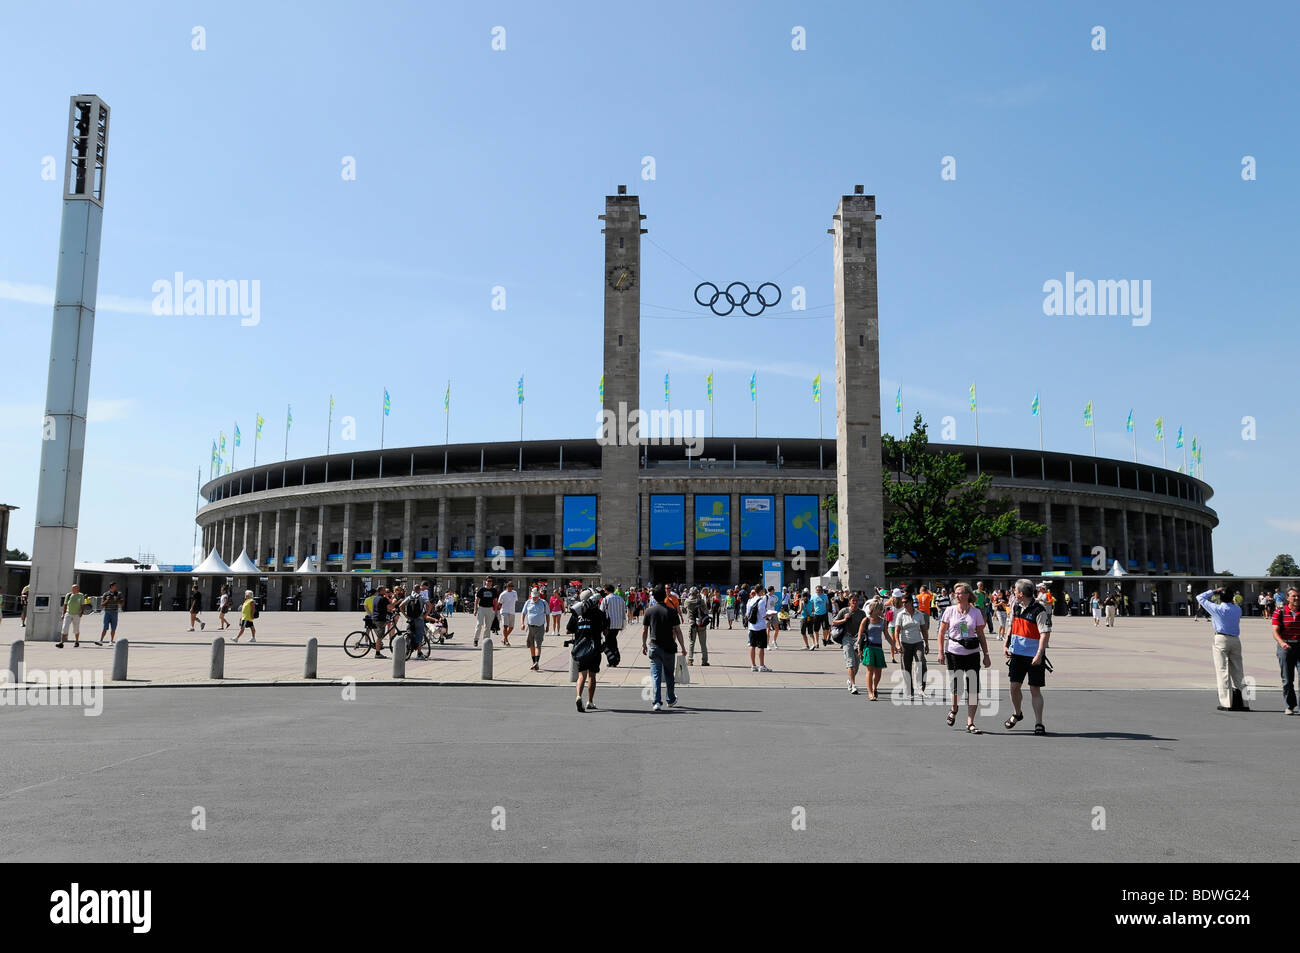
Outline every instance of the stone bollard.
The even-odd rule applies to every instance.
[[[690,684],[689,668],[686,664],[686,658],[681,653],[677,653],[675,664],[675,680],[677,684]]]
[[[578,660],[571,655],[570,660],[569,679],[571,683],[576,683],[578,679]]]
[[[400,679],[405,677],[405,666],[407,650],[407,636],[401,635],[396,637],[391,646],[392,658],[392,678]]]
[[[209,678],[215,680],[220,680],[224,678],[224,655],[225,641],[223,636],[217,636],[212,640],[211,651],[210,671]]]
[[[8,666],[9,679],[13,682],[21,682],[25,681],[24,661],[25,641],[19,640],[11,644]]]
[[[315,679],[317,676],[317,666],[318,640],[314,637],[308,640],[306,647],[306,656],[304,674],[304,679]]]
[[[128,676],[128,659],[129,639],[123,638],[116,641],[113,658],[111,678],[112,681],[126,681]]]
[[[481,680],[493,680],[493,642],[490,637],[483,640],[481,644]]]

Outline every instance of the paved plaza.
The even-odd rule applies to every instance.
[[[188,633],[188,614],[181,612],[122,613],[119,635],[129,638],[129,679],[131,684],[208,683],[211,639],[221,633],[226,638],[225,683],[301,682],[307,640],[318,639],[318,679],[335,681],[349,676],[363,683],[391,679],[392,661],[349,658],[341,648],[345,634],[360,627],[361,613],[264,613],[258,621],[257,644],[230,644],[237,629],[217,633],[215,613],[204,613],[207,630]],[[1210,624],[1183,618],[1120,618],[1113,629],[1095,627],[1090,617],[1057,617],[1049,652],[1055,671],[1048,679],[1051,689],[1197,689],[1209,692],[1207,703],[1215,705]],[[745,632],[738,626],[729,631],[724,620],[720,629],[709,631],[710,665],[690,668],[691,683],[712,687],[844,688],[845,674],[841,649],[834,645],[807,652],[796,629],[780,633],[780,648],[767,654],[771,674],[750,672]],[[473,647],[473,619],[458,613],[451,618],[452,641],[435,648],[431,660],[409,659],[406,673],[408,682],[480,683],[481,651]],[[529,671],[530,657],[521,634],[515,633],[510,646],[494,645],[494,682],[515,685],[557,685],[569,682],[569,653],[562,643],[568,636],[547,635],[539,674]],[[102,670],[107,683],[111,674],[112,649],[95,645],[103,617],[91,614],[83,619],[82,647],[58,649],[51,643],[27,643],[25,649],[28,668]],[[1264,707],[1280,707],[1279,678],[1267,620],[1252,616],[1242,620],[1242,640],[1246,675],[1254,677]],[[619,637],[623,661],[618,669],[602,668],[600,684],[639,686],[648,674],[648,660],[640,652],[639,626]],[[8,659],[9,645],[24,631],[11,616],[0,627],[0,663]],[[994,671],[1005,677],[1000,642],[990,639]],[[899,666],[891,666],[885,675],[887,688]],[[933,669],[936,658],[933,639],[929,661]]]

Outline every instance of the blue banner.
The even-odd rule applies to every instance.
[[[828,513],[828,536],[829,534],[828,544],[838,546],[838,535],[837,512],[832,511]]]
[[[684,494],[652,494],[650,500],[650,549],[661,551],[684,551]]]
[[[818,509],[819,497],[815,495],[786,495],[784,500],[785,516],[785,548],[789,552],[800,546],[808,553],[817,553],[820,547]]]
[[[563,550],[568,551],[596,551],[596,530],[597,520],[595,495],[581,495],[575,496],[565,495],[563,499]]]
[[[772,551],[775,547],[775,518],[774,495],[758,495],[756,496],[742,496],[740,500],[741,551]]]
[[[695,514],[695,548],[697,552],[719,551],[726,552],[730,550],[730,496],[726,494],[717,495],[696,495],[694,500]]]

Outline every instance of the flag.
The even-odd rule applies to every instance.
[[[1182,427],[1180,426],[1177,433],[1176,446],[1177,449],[1181,449],[1184,445],[1183,434]]]
[[[236,422],[234,430],[234,446],[239,447],[241,444],[241,434],[237,422]]]
[[[521,375],[517,384],[517,403],[521,405],[524,401],[524,396],[523,375]]]
[[[1039,416],[1039,394],[1036,392],[1031,403],[1031,415],[1035,416]]]
[[[444,396],[444,411],[449,413],[450,391],[450,383],[449,381]],[[602,378],[602,393],[603,391],[603,376]]]
[[[221,454],[223,455],[226,448],[226,437],[224,432],[220,432],[220,443],[219,443]]]
[[[757,397],[756,370],[751,376],[750,386],[751,400],[756,401]]]
[[[260,414],[256,414],[256,423],[255,440],[261,438],[262,430],[265,420]]]
[[[669,403],[670,391],[670,384],[669,375],[667,372],[665,375],[665,388],[664,392],[665,396],[665,403]]]
[[[813,402],[820,402],[821,394],[821,375],[817,374],[813,380]]]
[[[976,385],[973,381],[969,390],[970,397],[969,401],[971,410],[975,411],[977,406],[976,399]]]
[[[331,415],[335,405],[334,399],[331,393],[330,398],[329,410],[330,410]]]
[[[599,379],[598,388],[598,396],[603,406],[605,394],[604,377],[603,373]]]
[[[217,443],[215,438],[212,444],[211,462],[214,464],[218,461],[218,452]]]
[[[1085,426],[1093,426],[1093,402],[1090,400],[1085,407],[1083,417]]]
[[[383,410],[384,416],[390,415],[391,407],[391,397],[386,387],[384,391]]]
[[[1163,416],[1155,418],[1155,441],[1164,441],[1163,424]],[[1181,447],[1181,442],[1177,445]],[[1180,439],[1181,437],[1181,428],[1180,430]]]
[[[1193,458],[1195,458],[1197,454],[1198,450],[1198,444],[1196,436],[1193,436],[1191,443],[1191,450]]]
[[[901,384],[896,391],[896,413],[902,413]]]
[[[1126,424],[1126,432],[1133,432],[1134,428],[1133,414],[1133,410],[1130,410],[1130,414],[1128,416]]]
[[[286,427],[287,431],[291,426],[293,421],[291,405],[288,405],[287,422]]]
[[[712,371],[707,375],[706,382],[706,390],[708,402],[713,402],[713,373]]]

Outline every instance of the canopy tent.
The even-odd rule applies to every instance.
[[[826,573],[813,581],[813,586],[820,585],[827,590],[838,591],[841,587],[841,580],[847,578],[843,576],[844,570],[843,559],[841,556]]]
[[[320,571],[318,565],[318,558],[315,556],[308,556],[303,562],[295,571],[297,573],[317,573]]]
[[[231,567],[224,562],[214,547],[204,561],[192,571],[192,575],[217,575],[228,576],[232,574]]]
[[[1113,561],[1112,569],[1107,575],[1114,577],[1121,577],[1127,575],[1125,571],[1121,566],[1117,559]]]
[[[236,575],[259,575],[260,571],[256,565],[247,554],[245,550],[242,550],[239,556],[230,567],[231,572]]]

